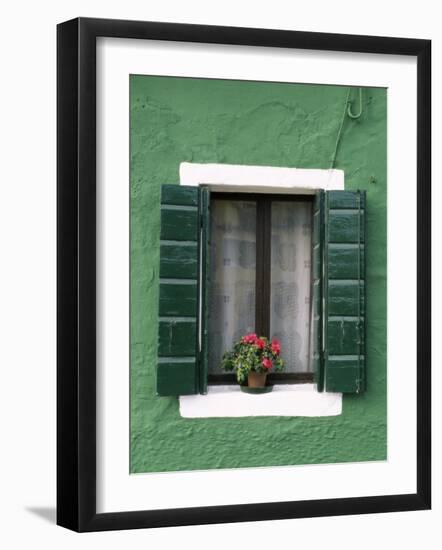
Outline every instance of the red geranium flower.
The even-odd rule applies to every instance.
[[[281,350],[281,346],[279,341],[277,339],[273,339],[271,345],[271,351],[276,354],[279,355]]]
[[[267,358],[264,358],[262,361],[263,366],[267,369],[271,369],[273,365],[271,360]]]
[[[265,346],[265,341],[262,339],[259,338],[254,342],[257,347],[262,350]]]
[[[256,341],[258,337],[257,336],[255,333],[251,333],[246,335],[242,338],[242,342],[248,344],[254,344]]]

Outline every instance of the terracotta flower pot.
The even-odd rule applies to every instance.
[[[254,388],[260,388],[265,386],[267,373],[259,373],[251,371],[248,375],[248,386]]]

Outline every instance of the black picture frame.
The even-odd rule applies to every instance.
[[[57,203],[57,327],[57,524],[78,532],[249,521],[418,510],[430,509],[431,503],[431,244],[431,174],[431,40],[331,34],[293,31],[99,19],[79,18],[57,25],[57,92],[57,165],[58,194]],[[96,251],[96,37],[107,37],[290,48],[344,52],[390,54],[417,57],[417,396],[417,493],[366,497],[234,505],[108,513],[96,513]]]

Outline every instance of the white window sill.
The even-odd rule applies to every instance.
[[[180,396],[179,400],[181,417],[188,418],[233,417],[272,416],[295,416],[312,417],[335,416],[340,415],[342,411],[342,394],[336,393],[317,392],[315,384],[294,384],[290,385],[275,385],[272,392],[264,394],[253,395],[241,392],[239,386],[209,386],[207,395]]]

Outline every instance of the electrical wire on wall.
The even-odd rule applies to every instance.
[[[336,140],[334,151],[331,162],[330,166],[331,170],[335,166],[337,154],[343,130],[345,120],[346,116],[353,120],[359,119],[362,114],[362,88],[359,88],[359,113],[354,114],[352,110],[352,102],[350,99],[351,88],[349,88],[347,93],[345,102],[341,121]]]

